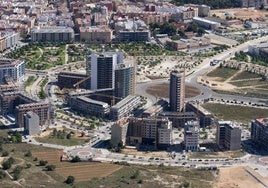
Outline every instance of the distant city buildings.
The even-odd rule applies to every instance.
[[[111,42],[112,38],[112,30],[107,26],[92,26],[88,27],[81,27],[79,28],[80,36],[80,41],[88,43],[98,43],[96,44],[103,43],[107,43]]]
[[[220,149],[232,150],[236,150],[241,149],[241,131],[240,127],[229,121],[219,121],[217,124],[217,130],[216,137],[216,141]]]
[[[268,151],[268,118],[259,118],[261,119],[256,119],[251,122],[251,139],[265,150]]]
[[[0,52],[2,52],[6,50],[7,49],[9,49],[17,46],[19,39],[19,34],[13,31],[9,32],[11,31],[7,31],[5,32],[0,32]]]
[[[199,147],[199,121],[195,121],[191,120],[193,121],[188,121],[185,123],[184,130],[184,142],[185,150],[190,151],[198,151]]]
[[[11,79],[15,82],[19,81],[24,77],[25,73],[25,63],[23,60],[5,59],[0,59],[0,84],[2,84],[5,82],[5,78],[7,78]]]
[[[170,109],[171,111],[180,112],[182,112],[185,107],[185,72],[184,70],[181,70],[177,71],[172,71],[170,74],[170,88],[169,96],[170,103],[169,101]]]
[[[74,31],[72,28],[68,27],[36,27],[31,30],[31,38],[32,42],[63,42],[70,43],[74,41]]]

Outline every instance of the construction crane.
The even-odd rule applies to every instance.
[[[79,81],[75,84],[72,86],[75,87],[77,89],[79,89],[80,85],[81,84],[87,80],[91,78],[90,77],[91,76],[86,77],[83,79]]]

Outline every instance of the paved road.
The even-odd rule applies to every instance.
[[[204,59],[202,63],[198,66],[193,69],[193,73],[186,76],[186,83],[192,86],[197,88],[201,90],[201,95],[191,98],[186,99],[186,101],[190,102],[191,101],[203,101],[206,99],[212,98],[217,99],[224,99],[229,101],[233,101],[233,100],[249,102],[254,103],[259,103],[263,104],[264,102],[268,102],[268,99],[255,98],[251,97],[246,97],[237,95],[223,94],[217,93],[211,90],[210,88],[199,83],[197,83],[197,78],[212,69],[214,69],[218,66],[210,66],[210,61],[214,59],[219,60],[227,60],[234,56],[235,52],[243,51],[247,51],[249,45],[252,45],[260,43],[262,41],[266,41],[268,40],[268,36],[265,36],[260,38],[252,40],[229,49],[221,53],[209,58]],[[150,86],[162,83],[167,83],[169,79],[160,79],[158,80],[154,80],[144,83],[138,83],[137,86],[137,94],[147,97],[147,103],[145,107],[145,109],[146,109],[156,102],[156,97],[146,93],[146,89]]]

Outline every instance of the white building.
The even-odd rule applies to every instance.
[[[24,77],[25,73],[25,62],[22,60],[5,59],[1,59],[0,62],[0,84],[4,82],[5,77],[11,78],[12,80],[16,82],[21,80]]]
[[[121,52],[104,52],[106,53],[98,54],[94,54],[96,53],[91,54],[91,90],[104,89],[114,89],[115,81],[115,68],[117,64],[123,63],[123,53]]]
[[[158,128],[158,144],[161,145],[172,145],[173,143],[173,137],[172,126],[172,122],[170,121],[164,121]]]

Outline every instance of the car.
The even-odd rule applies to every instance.
[[[188,162],[183,162],[182,165],[186,165],[187,163]]]

